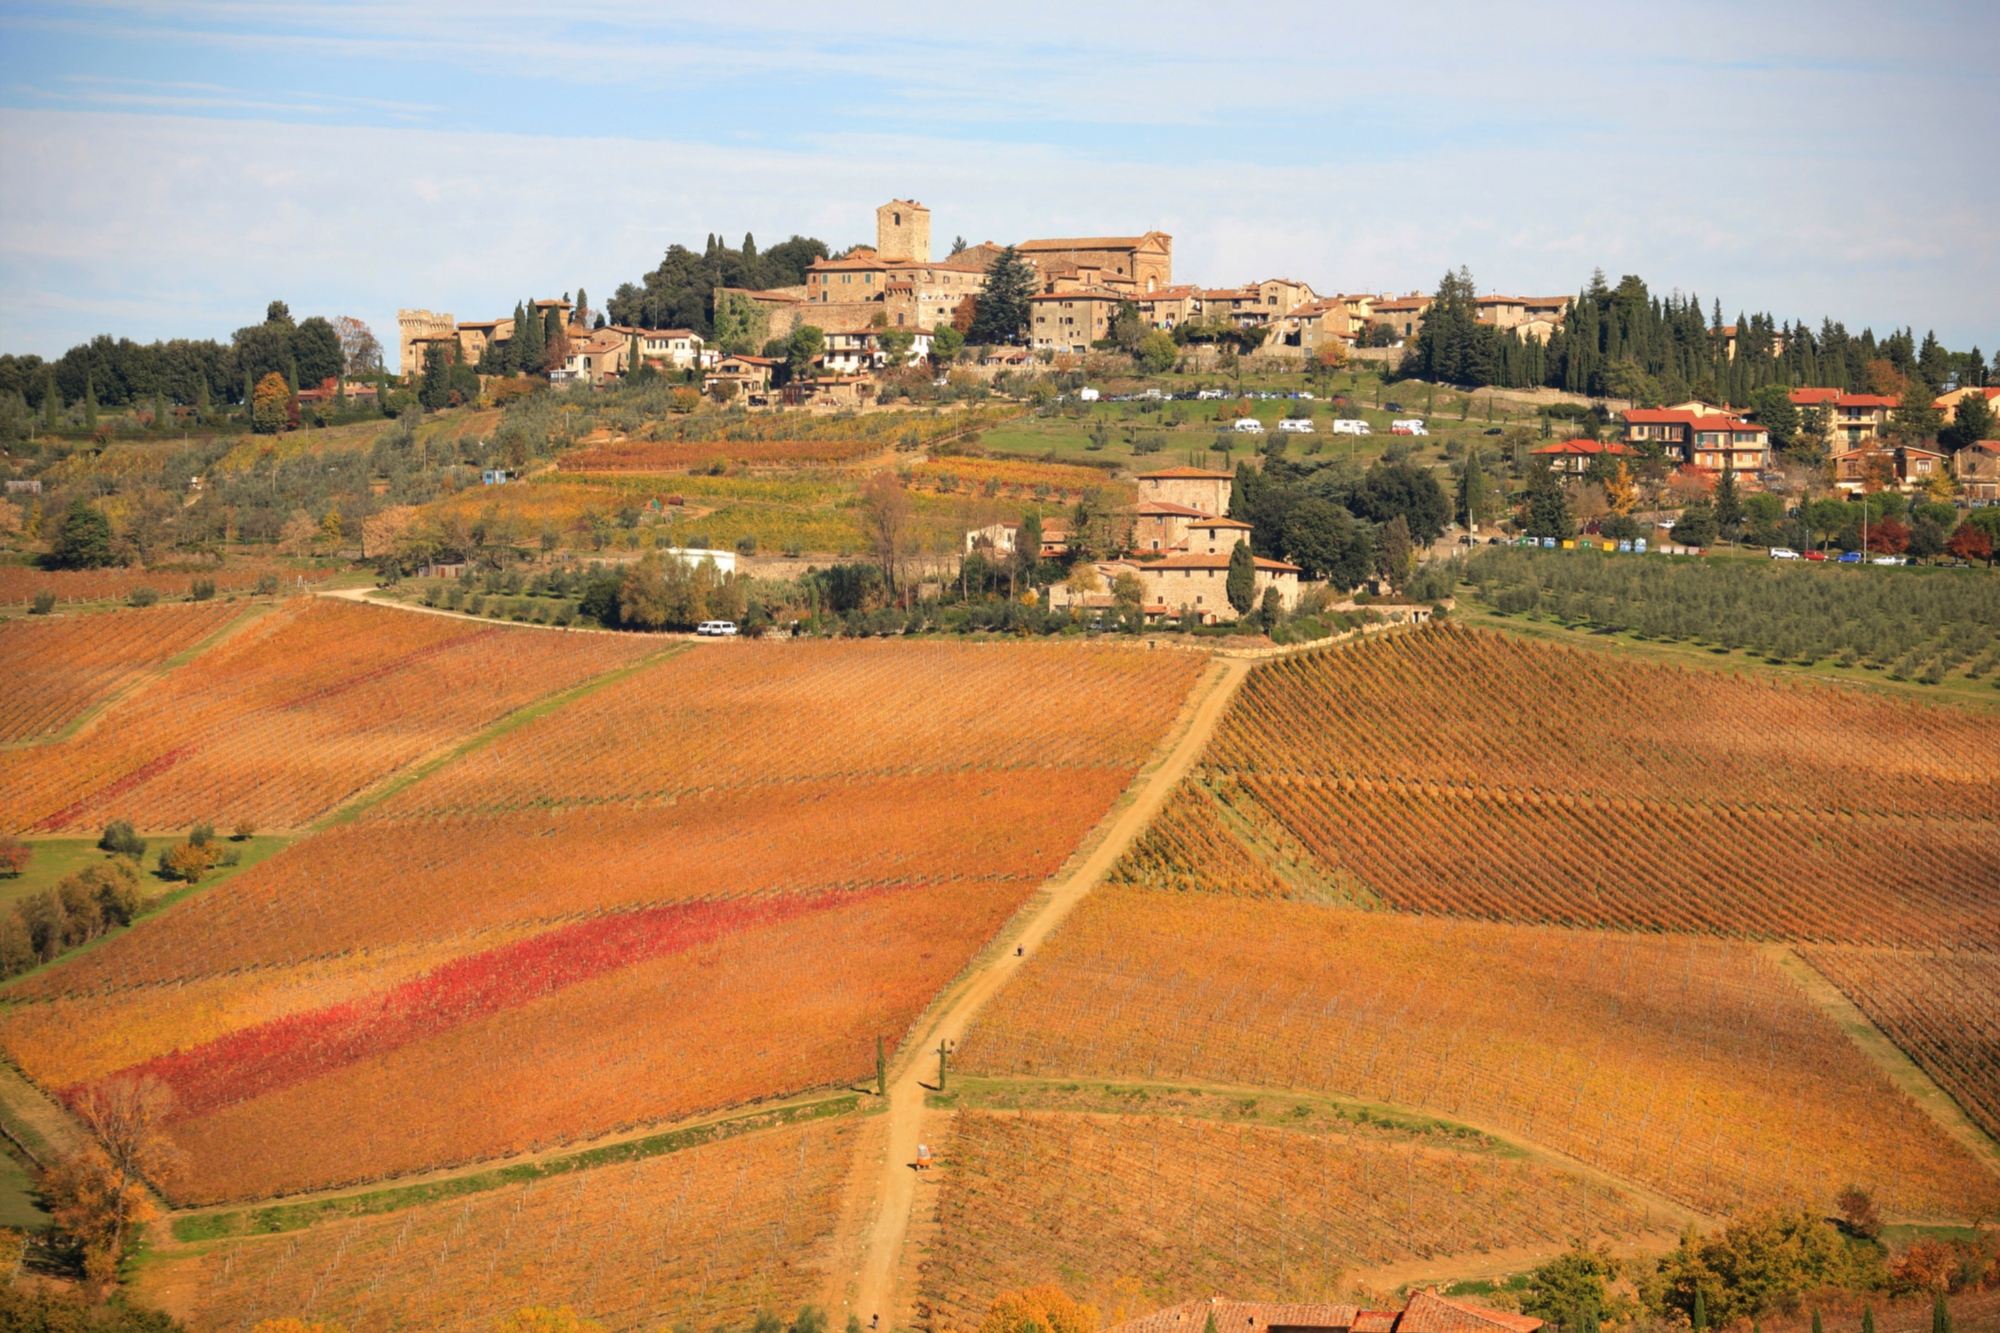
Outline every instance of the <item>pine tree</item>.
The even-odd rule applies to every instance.
[[[1017,342],[1028,323],[1031,310],[1030,301],[1040,286],[1038,271],[1010,245],[997,258],[988,272],[985,289],[977,295],[969,342],[984,345]]]

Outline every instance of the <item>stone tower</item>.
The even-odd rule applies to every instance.
[[[882,261],[930,263],[930,212],[919,203],[908,200],[893,200],[877,209],[877,254]]]

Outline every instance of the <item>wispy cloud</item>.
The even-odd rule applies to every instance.
[[[1935,325],[1947,339],[2000,343],[1990,296],[2000,285],[1990,234],[2000,182],[1972,161],[2000,116],[2000,13],[1987,4],[1928,5],[1888,14],[1861,3],[1443,4],[1364,8],[1295,0],[1226,7],[1194,0],[960,8],[907,0],[826,8],[753,0],[728,7],[618,0],[578,8],[527,0],[394,4],[0,0],[0,283],[0,339],[45,352],[106,328],[141,335],[228,330],[280,293],[296,306],[391,319],[399,303],[498,310],[525,293],[634,278],[668,243],[722,230],[864,239],[876,196],[917,194],[938,210],[938,229],[979,239],[1159,226],[1175,232],[1178,270],[1217,284],[1285,271],[1325,287],[1428,288],[1447,264],[1469,263],[1483,283],[1540,291],[1573,289],[1595,264],[1781,315]]]

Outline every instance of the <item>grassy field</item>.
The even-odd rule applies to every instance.
[[[28,868],[20,877],[0,878],[0,907],[54,887],[60,880],[89,866],[109,860],[113,854],[98,850],[95,837],[74,838],[38,837],[27,840],[34,852]],[[226,846],[238,853],[238,864],[213,868],[203,879],[199,888],[212,888],[248,870],[291,843],[294,838],[286,835],[256,835],[244,840],[229,839],[227,829],[221,830]],[[181,888],[178,881],[161,879],[149,869],[141,877],[147,892],[163,897]],[[150,836],[146,865],[150,866],[158,853],[186,834],[184,829],[175,833]]]

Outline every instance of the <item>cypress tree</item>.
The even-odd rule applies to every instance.
[[[1932,1333],[1953,1333],[1953,1323],[1951,1314],[1947,1304],[1944,1292],[1939,1291],[1934,1294],[1934,1302],[1932,1314]]]
[[[1876,1329],[1872,1306],[1864,1306],[1861,1329],[1861,1333],[1876,1333]]]
[[[542,321],[532,301],[524,303],[522,319],[517,323],[514,337],[516,366],[522,373],[533,374],[540,369],[543,352]]]
[[[1815,1307],[1812,1313],[1811,1333],[1824,1333],[1820,1311]]]
[[[94,383],[91,377],[87,375],[86,379],[84,397],[85,421],[86,428],[95,430],[99,423],[98,403],[94,390]]]
[[[876,1079],[878,1096],[886,1098],[886,1057],[884,1041],[879,1034],[877,1040],[876,1065]]]
[[[288,358],[286,378],[286,383],[292,395],[296,396],[299,391],[296,357]]]
[[[1254,556],[1249,543],[1245,541],[1237,544],[1231,551],[1225,585],[1226,596],[1231,607],[1240,615],[1249,613],[1255,594],[1255,571]]]
[[[50,431],[59,430],[62,396],[52,368],[47,377],[44,393],[43,406],[44,428]]]
[[[1704,1333],[1708,1326],[1704,1293],[1698,1285],[1694,1293],[1691,1315],[1691,1326],[1693,1333]],[[1863,1333],[1874,1333],[1872,1326],[1872,1313],[1865,1318]]]

